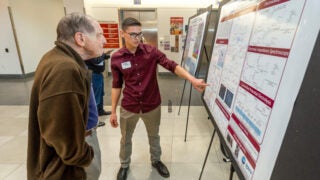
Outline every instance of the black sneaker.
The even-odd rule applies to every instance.
[[[163,177],[167,178],[171,175],[170,174],[166,166],[160,161],[154,161],[156,162],[152,162],[152,166],[157,169],[158,173]]]
[[[105,122],[99,121],[98,123],[98,127],[105,126]]]
[[[118,172],[117,176],[117,180],[126,180],[127,179],[127,175],[129,168],[130,167],[125,168],[121,167]]]
[[[99,111],[98,115],[100,116],[109,115],[111,114],[111,111],[108,111],[103,110]]]

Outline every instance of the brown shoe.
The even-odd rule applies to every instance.
[[[157,169],[158,173],[163,177],[167,178],[170,177],[170,174],[166,166],[160,161],[154,161],[156,162],[152,162],[152,166]]]

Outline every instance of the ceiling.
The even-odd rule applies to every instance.
[[[83,0],[86,5],[86,6],[97,7],[108,7],[129,8],[156,8],[160,7],[173,8],[204,8],[213,5],[213,9],[214,8],[218,7],[219,1],[223,1],[221,0]],[[140,3],[139,2],[141,3],[137,5],[136,3]]]

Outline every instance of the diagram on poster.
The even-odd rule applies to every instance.
[[[242,172],[245,178],[250,179],[255,171],[256,164],[259,158],[260,150],[264,141],[264,137],[277,96],[277,92],[281,83],[281,79],[287,63],[295,36],[306,1],[304,0],[274,0],[254,1],[231,1],[222,7],[214,46],[212,52],[212,58],[210,63],[207,78],[207,82],[211,85],[204,90],[203,99],[206,106],[213,118],[231,151],[233,156]]]

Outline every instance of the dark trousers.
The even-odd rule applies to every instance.
[[[97,108],[98,112],[104,111],[103,110],[103,104],[104,88],[104,78],[102,73],[92,73],[92,84],[94,93],[97,106]]]

